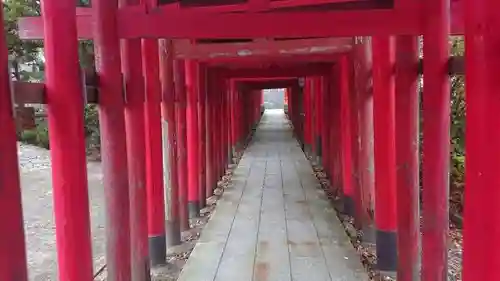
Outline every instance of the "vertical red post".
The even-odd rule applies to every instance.
[[[314,86],[315,94],[314,92],[315,97],[314,102],[315,100],[315,120],[314,124],[315,128],[315,152],[317,164],[322,165],[322,140],[323,136],[321,132],[322,132],[322,115],[323,107],[324,103],[322,101],[324,93],[322,92],[323,86],[323,78],[319,76],[314,78],[315,84],[315,88]]]
[[[54,208],[56,227],[56,238],[58,254],[58,268],[60,280],[92,280],[92,263],[88,198],[85,146],[83,127],[83,98],[81,77],[79,69],[78,48],[76,25],[76,8],[73,0],[48,0],[42,2],[42,8],[45,31],[46,80],[45,84],[48,104],[48,119],[50,134],[54,204]]]
[[[189,229],[188,209],[187,205],[188,201],[188,180],[187,169],[188,171],[187,162],[187,139],[186,112],[187,104],[186,89],[185,66],[184,60],[174,60],[174,78],[176,103],[175,112],[177,124],[176,128],[177,138],[177,157],[178,169],[179,201],[180,227],[182,232]]]
[[[304,150],[309,157],[311,152],[312,136],[312,116],[311,111],[312,107],[311,106],[312,102],[311,95],[311,78],[305,78],[305,84],[303,90],[303,102],[304,124]]]
[[[131,221],[130,226],[131,230],[130,234],[131,244],[131,260],[132,280],[137,280],[142,281],[147,280],[149,273],[148,240],[147,216],[146,197],[146,178],[145,155],[145,131],[144,112],[145,90],[143,77],[141,53],[141,39],[130,39],[123,41],[122,47],[122,71],[124,75],[126,92],[125,119],[128,164],[129,184],[130,210]],[[137,0],[120,0],[120,6],[139,4]]]
[[[330,76],[333,82],[329,92],[329,120],[328,125],[330,126],[329,139],[330,163],[329,172],[331,179],[331,187],[333,192],[337,192],[342,190],[342,182],[343,174],[342,176],[343,167],[341,163],[342,151],[342,138],[341,125],[342,127],[341,118],[341,84],[340,77],[341,65],[337,63],[334,67]]]
[[[340,84],[341,124],[342,167],[344,167],[343,172],[343,191],[344,211],[351,216],[356,216],[357,210],[355,203],[355,197],[357,185],[359,185],[358,166],[358,129],[357,106],[357,96],[355,92],[352,88],[352,79],[353,72],[350,61],[347,56],[342,56],[340,60],[340,71],[339,80]]]
[[[397,235],[396,231],[397,227],[396,197],[397,192],[396,185],[396,161],[395,138],[395,86],[393,73],[394,57],[394,39],[389,36],[374,36],[372,40],[373,68],[374,140],[375,183],[375,213],[376,235],[377,266],[382,275],[394,276],[397,269]]]
[[[145,122],[146,178],[147,202],[148,234],[150,260],[153,266],[166,263],[165,208],[163,179],[162,146],[161,107],[161,86],[159,78],[159,47],[157,39],[142,39],[142,46],[143,70],[145,77]]]
[[[221,156],[221,136],[220,113],[220,91],[219,74],[214,72],[213,79],[213,98],[212,96],[213,101],[212,105],[213,121],[213,136],[214,156],[214,188],[217,188],[217,184],[221,175],[221,162],[220,164]]]
[[[115,19],[118,6],[117,1],[104,1],[100,0],[94,2],[96,24],[95,25],[95,37],[96,69],[99,76],[99,90],[101,94],[99,101],[99,112],[101,139],[101,151],[103,168],[105,197],[106,201],[106,257],[109,280],[131,280],[130,228],[129,193],[127,155],[124,112],[123,83],[121,72],[120,53],[120,44]]]
[[[236,154],[237,134],[237,125],[238,125],[236,108],[237,104],[237,93],[236,84],[234,81],[230,81],[229,94],[230,115],[231,131],[231,146],[232,154],[234,155]]]
[[[41,2],[45,29],[46,87],[48,118],[50,134],[54,204],[59,280],[92,280],[92,264],[87,176],[84,133],[83,128],[83,100],[82,85],[79,67],[76,22],[76,9],[74,1],[68,0],[49,0]]]
[[[206,192],[207,186],[206,182],[207,164],[206,150],[207,144],[207,125],[206,110],[207,92],[207,88],[206,65],[199,65],[199,77],[198,88],[199,86],[197,101],[198,99],[198,119],[199,141],[199,177],[198,182],[200,202],[199,208],[201,209],[206,207],[207,190]]]
[[[225,116],[224,120],[226,124],[226,130],[225,134],[226,144],[226,156],[227,154],[226,163],[226,167],[233,163],[232,134],[232,123],[234,123],[231,113],[231,91],[230,86],[229,79],[225,79],[224,88],[224,100],[225,108],[224,112]]]
[[[160,40],[161,49],[160,62],[160,75],[162,82],[162,112],[163,120],[162,124],[163,138],[163,152],[165,195],[165,205],[166,235],[167,247],[181,244],[180,229],[179,206],[179,195],[177,159],[177,142],[175,108],[175,89],[173,77],[173,44],[171,40]]]
[[[397,268],[397,281],[419,281],[419,260],[420,256],[419,249],[420,224],[419,199],[419,149],[418,145],[419,139],[419,104],[417,87],[418,69],[418,38],[414,36],[397,36],[396,41],[396,106],[395,110],[396,118],[396,156],[397,178],[397,218],[398,222],[397,233],[397,249],[398,255]]]
[[[423,195],[422,266],[422,280],[447,281],[447,255],[448,249],[447,245],[449,222],[449,181],[450,135],[450,84],[448,74],[449,46],[448,42],[450,30],[450,0],[425,0],[426,20],[424,30],[424,53],[423,124]]]
[[[206,183],[206,197],[208,198],[213,195],[213,192],[216,187],[216,178],[215,174],[216,172],[216,168],[215,161],[216,157],[214,136],[216,127],[215,122],[214,95],[214,85],[215,87],[213,71],[207,69],[206,77],[207,79],[206,83],[207,87],[206,96],[206,116],[207,120],[206,125],[206,148],[207,146],[206,154],[207,160]]]
[[[327,80],[327,76],[322,76],[321,79],[322,80],[321,87],[321,98],[320,102],[322,105],[322,109],[320,117],[321,119],[321,143],[322,165],[327,175],[327,176],[331,176],[329,171],[331,167],[331,162],[330,137],[330,115],[331,117],[330,107],[331,97],[330,88],[331,81]]]
[[[187,122],[187,158],[188,204],[188,210],[189,218],[199,217],[200,213],[199,206],[199,188],[198,184],[199,176],[199,152],[198,109],[199,81],[198,64],[192,60],[185,60],[186,78],[186,84],[187,106],[186,110]]]
[[[499,257],[495,254],[500,245],[490,242],[500,236],[500,230],[498,224],[500,218],[499,205],[499,183],[500,151],[498,145],[500,139],[498,112],[500,105],[498,97],[498,79],[500,72],[500,57],[498,51],[498,46],[500,39],[498,32],[500,25],[498,14],[499,5],[498,1],[473,1],[464,1],[465,20],[466,66],[466,100],[467,104],[466,149],[466,182],[464,220],[464,243],[463,280],[497,280],[500,263]]]
[[[357,66],[354,73],[355,83],[355,91],[357,92],[358,112],[358,122],[359,132],[357,140],[358,144],[359,185],[356,194],[356,198],[358,205],[358,217],[359,221],[358,226],[362,227],[363,233],[363,243],[375,243],[375,234],[373,222],[371,216],[373,209],[374,174],[373,159],[373,97],[372,92],[369,88],[369,84],[371,73],[371,48],[367,37],[357,37],[355,45],[355,63]]]
[[[10,86],[11,79],[9,71],[5,68],[0,73],[0,122],[2,126],[0,133],[0,154],[3,158],[0,162],[0,219],[5,228],[9,231],[0,231],[0,280],[11,281],[28,281],[25,240],[23,220],[21,194],[17,148],[16,128],[13,107],[13,103]],[[8,51],[4,31],[0,30],[0,60],[3,66],[8,66]],[[0,21],[3,22],[3,12],[0,15]],[[0,11],[3,11],[3,2],[0,5]]]

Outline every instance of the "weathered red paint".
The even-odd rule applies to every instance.
[[[342,181],[343,175],[342,173],[343,169],[341,157],[342,157],[342,116],[341,105],[342,93],[340,77],[341,79],[341,64],[335,65],[331,75],[327,77],[333,78],[329,92],[329,103],[328,105],[330,109],[328,111],[330,115],[328,123],[330,128],[329,137],[330,164],[329,171],[331,182],[331,187],[333,192],[341,191],[343,186]]]
[[[482,1],[473,3],[469,0],[465,2],[466,78],[466,100],[467,104],[466,148],[467,161],[466,170],[466,182],[464,220],[464,243],[463,280],[493,280],[497,279],[500,260],[495,254],[498,249],[498,245],[490,242],[500,235],[498,223],[499,219],[499,178],[498,174],[499,160],[499,152],[498,141],[500,137],[497,129],[499,104],[497,83],[499,75],[499,59],[498,48],[499,40],[498,29],[500,25],[498,15],[499,3],[495,1]]]
[[[331,79],[337,79],[337,77],[331,76],[325,76],[321,77],[322,82],[321,87],[322,96],[320,102],[322,105],[323,109],[320,116],[321,120],[321,129],[322,161],[322,165],[327,175],[331,178],[331,172],[330,174],[331,164],[331,147],[330,143],[331,139],[331,131],[330,120],[331,113],[330,111],[332,99],[331,97],[332,93],[329,89],[332,89],[331,84],[332,83]],[[341,95],[338,91],[336,95]]]
[[[162,145],[161,108],[161,86],[159,78],[159,49],[158,40],[154,39],[144,39],[142,42],[142,49],[143,69],[145,80],[145,145],[147,205],[148,231],[148,236],[152,239],[162,239],[165,235],[165,208],[164,193],[163,170]],[[152,251],[150,255],[153,264],[162,263],[164,258],[166,258],[166,249],[156,249],[160,246],[156,245],[154,255]],[[156,253],[160,253],[157,257]]]
[[[230,104],[229,102],[230,107],[230,111],[231,135],[231,147],[233,151],[234,153],[235,151],[237,140],[237,132],[236,103],[236,99],[237,93],[236,84],[234,81],[230,81],[229,94]]]
[[[101,95],[99,101],[99,115],[101,138],[101,153],[104,179],[103,179],[106,203],[106,245],[107,279],[115,281],[126,281],[131,280],[130,213],[127,151],[125,130],[124,107],[125,102],[123,94],[124,90],[121,70],[120,51],[120,44],[118,36],[116,23],[113,19],[116,15],[118,7],[117,1],[101,1],[94,1],[96,70],[99,76],[99,90]]]
[[[213,193],[214,188],[215,190],[216,178],[215,174],[216,172],[216,167],[215,163],[216,155],[215,149],[216,151],[215,136],[215,123],[214,100],[214,88],[215,90],[213,70],[212,72],[208,67],[206,73],[207,80],[206,83],[207,88],[206,97],[206,116],[207,120],[206,125],[206,143],[207,147],[206,154],[207,159],[206,182],[206,195],[208,199]]]
[[[0,155],[2,155],[2,161],[0,161],[0,220],[7,231],[0,231],[0,280],[11,281],[28,281],[25,240],[22,209],[21,192],[18,161],[16,129],[10,83],[11,83],[10,72],[5,68],[0,73],[0,122],[2,125],[0,140]],[[4,31],[0,30],[0,63],[5,66],[8,65],[8,51]],[[0,21],[3,22],[3,13],[0,13]],[[0,10],[3,11],[3,3],[0,3]]]
[[[334,37],[362,35],[391,35],[406,34],[417,35],[422,33],[423,27],[419,22],[419,15],[425,12],[419,4],[412,1],[411,5],[399,5],[408,1],[402,0],[395,4],[396,9],[391,10],[311,11],[299,13],[292,11],[288,13],[281,11],[262,13],[220,13],[227,11],[246,11],[246,4],[236,5],[227,5],[212,7],[183,7],[181,12],[177,4],[176,10],[171,8],[172,4],[163,7],[156,17],[150,17],[144,5],[129,8],[120,12],[120,35],[129,38],[151,37],[162,38],[250,38],[269,38],[274,36],[285,37]],[[40,39],[43,35],[44,26],[42,21],[35,17],[26,17],[19,21],[21,39]],[[94,23],[89,8],[79,8],[77,18],[79,39],[91,39],[93,35],[92,27]],[[453,1],[451,12],[452,17],[451,24],[453,34],[463,34],[463,1]],[[287,5],[285,1],[278,1],[272,5]],[[291,1],[296,6],[301,6],[300,1]],[[213,17],[214,12],[218,13],[215,21]],[[134,21],[128,20],[134,17]],[[145,33],[141,35],[144,29]]]
[[[341,86],[341,93],[342,131],[342,139],[343,155],[342,162],[345,169],[343,187],[344,185],[344,204],[346,208],[346,212],[356,218],[355,222],[359,228],[360,204],[354,199],[359,195],[360,184],[359,161],[358,157],[359,153],[359,146],[358,139],[359,135],[358,118],[358,95],[354,89],[352,60],[348,60],[347,56],[342,58],[340,62],[341,68],[341,76],[340,80]]]
[[[395,109],[396,121],[396,154],[397,176],[397,212],[398,262],[397,281],[419,281],[419,260],[420,256],[419,239],[420,234],[419,195],[420,191],[419,180],[419,101],[417,88],[418,68],[418,38],[414,36],[397,36],[396,41],[396,105]]]
[[[186,38],[252,38],[285,37],[337,37],[357,35],[374,35],[405,34],[414,32],[420,29],[418,17],[419,13],[400,12],[389,10],[353,11],[292,12],[288,13],[279,12],[271,13],[221,13],[215,17],[211,14],[206,14],[195,12],[172,13],[162,8],[154,13],[147,13],[141,6],[122,10],[118,17],[118,23],[122,26],[121,35],[125,38],[150,37],[159,38],[163,37]],[[134,21],[129,20],[134,17]]]
[[[187,151],[187,136],[186,115],[187,99],[186,95],[185,62],[182,60],[174,60],[174,77],[176,104],[175,111],[177,126],[176,125],[177,141],[177,157],[179,196],[178,198],[179,202],[180,226],[182,231],[188,230],[189,228],[187,204],[188,200]]]
[[[200,200],[200,208],[204,208],[206,206],[207,190],[207,184],[206,180],[207,170],[207,122],[206,114],[207,90],[207,73],[205,65],[199,64],[199,79],[198,88],[199,86],[197,101],[198,99],[198,119],[199,141],[199,146],[198,150],[199,158],[199,172],[198,183]]]
[[[431,1],[426,0],[424,4],[427,14],[424,35],[425,43],[423,49],[424,54],[423,113],[423,157],[422,166],[423,192],[422,261],[422,280],[447,281],[447,264],[449,217],[449,181],[450,135],[450,84],[447,64],[449,56],[448,36],[450,32],[450,4],[448,0]]]
[[[308,153],[312,143],[312,116],[311,112],[312,110],[311,106],[312,102],[311,95],[311,79],[312,78],[309,77],[305,78],[305,82],[303,90],[303,102],[304,124],[304,145],[307,153]]]
[[[45,34],[46,81],[45,82],[47,99],[48,119],[50,134],[52,169],[52,181],[54,201],[54,209],[56,229],[56,239],[58,254],[58,275],[60,280],[88,281],[92,279],[92,264],[87,174],[83,125],[83,97],[79,67],[76,22],[75,18],[76,12],[74,1],[68,0],[48,0],[42,2],[43,19],[46,27]]]
[[[165,200],[168,208],[166,211],[166,217],[168,236],[167,235],[168,246],[180,243],[180,236],[179,195],[178,174],[177,151],[176,117],[175,110],[175,91],[173,65],[173,47],[170,40],[159,41],[161,45],[160,68],[160,75],[162,82],[162,114],[164,122],[166,122],[167,136],[168,147],[164,150],[168,155],[169,170],[165,172],[168,173],[168,188]]]
[[[145,90],[143,77],[141,53],[141,41],[137,39],[122,41],[122,70],[125,82],[126,95],[125,116],[127,151],[128,161],[130,208],[131,221],[130,226],[131,230],[130,234],[131,242],[131,260],[132,280],[145,281],[149,273],[148,235],[147,222],[144,218],[147,216],[146,197],[145,138],[144,106],[145,96]],[[138,0],[119,0],[120,7],[138,4]]]
[[[396,158],[395,143],[395,88],[393,72],[394,59],[394,39],[388,36],[382,37],[372,37],[372,43],[373,65],[373,87],[374,143],[375,181],[375,219],[377,230],[388,231],[394,232],[397,226],[396,203],[396,167],[395,162]]]
[[[396,166],[395,129],[395,82],[393,73],[395,56],[394,49],[394,38],[387,36],[377,36],[372,38],[373,69],[372,67],[373,83],[374,161],[375,167],[375,214],[377,266],[383,275],[393,275],[397,270],[397,237],[396,233],[397,223],[397,209]]]
[[[199,216],[199,188],[198,184],[199,178],[199,126],[198,116],[199,74],[199,70],[197,62],[190,60],[185,60],[186,80],[186,89],[187,105],[186,110],[187,142],[187,167],[188,199],[189,213],[190,217],[195,217]]]

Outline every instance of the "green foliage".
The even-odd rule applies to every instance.
[[[99,121],[98,114],[97,105],[86,105],[84,112],[85,135],[87,142],[87,147],[94,149],[100,149],[100,138]]]
[[[26,16],[36,16],[40,15],[40,1],[36,0],[5,0],[3,8],[4,16],[4,24],[10,59],[12,63],[11,67],[13,68],[13,75],[16,80],[27,80],[31,78],[27,73],[21,73],[20,66],[23,63],[35,66],[41,63],[39,54],[42,43],[38,41],[20,40],[17,25],[17,21],[19,17]]]
[[[48,149],[50,148],[49,139],[49,135],[47,126],[45,122],[38,124],[36,128],[34,129],[24,130],[20,135],[20,141]]]
[[[455,75],[451,77],[451,133],[450,131],[452,149],[451,154],[451,165],[450,169],[451,185],[450,189],[452,212],[457,213],[461,213],[463,210],[463,194],[465,167],[465,128],[466,124],[465,120],[466,112],[464,77],[461,75]],[[451,53],[455,56],[460,56],[464,55],[464,42],[463,37],[451,37],[451,43],[452,49]]]

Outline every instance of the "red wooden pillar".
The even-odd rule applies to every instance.
[[[331,98],[331,94],[330,89],[331,81],[327,80],[327,76],[321,76],[321,82],[322,80],[320,91],[321,89],[321,98],[320,102],[322,105],[322,109],[320,114],[321,122],[321,149],[322,165],[327,176],[331,176],[330,172],[331,164],[331,158],[330,139],[331,141],[330,132],[331,134],[330,119],[329,119],[331,112],[330,113],[331,104],[330,106]]]
[[[237,91],[236,84],[234,81],[230,81],[229,94],[230,108],[230,112],[231,134],[231,146],[232,154],[234,155],[236,154],[237,140],[238,139],[237,134],[237,128],[238,124],[237,115]]]
[[[396,231],[397,225],[396,198],[397,194],[396,183],[396,160],[395,137],[395,88],[393,72],[394,59],[394,38],[387,36],[375,36],[372,40],[373,67],[374,125],[375,189],[375,214],[376,234],[377,266],[383,275],[388,275],[393,276],[397,269],[397,236]]]
[[[397,218],[398,222],[397,233],[397,250],[398,254],[397,269],[397,281],[419,281],[419,238],[420,234],[419,195],[419,149],[418,145],[419,139],[419,106],[417,86],[418,73],[417,69],[418,61],[418,38],[414,36],[397,36],[396,41],[396,104],[395,112],[396,116],[396,156],[397,178]]]
[[[359,133],[357,138],[359,153],[358,152],[359,178],[359,183],[356,194],[356,199],[359,204],[358,213],[359,225],[363,230],[363,243],[375,243],[375,233],[372,219],[370,215],[373,211],[374,172],[373,161],[373,96],[369,86],[371,64],[371,50],[369,40],[365,37],[357,37],[355,47],[355,62],[356,66],[354,75],[355,79],[355,91],[357,92],[358,112],[358,121]]]
[[[232,131],[232,127],[235,120],[233,117],[232,112],[233,105],[232,104],[233,101],[232,97],[232,93],[230,85],[230,81],[231,80],[227,79],[225,84],[226,88],[225,93],[226,93],[225,98],[226,96],[226,110],[227,134],[227,153],[228,157],[227,164],[233,164],[233,149],[235,144],[233,142]]]
[[[236,93],[235,94],[235,102],[234,107],[235,105],[236,125],[236,150],[237,156],[240,156],[242,152],[243,147],[242,146],[242,141],[244,138],[244,134],[242,128],[243,123],[242,122],[242,104],[241,91],[237,89]]]
[[[138,280],[142,281],[146,280],[149,275],[148,236],[147,222],[146,191],[145,145],[145,131],[144,112],[145,90],[143,77],[141,53],[141,42],[139,39],[123,40],[122,49],[122,70],[125,80],[126,94],[125,117],[129,183],[130,211],[131,223],[130,221],[131,259],[132,280]],[[137,0],[120,0],[120,6],[139,4]]]
[[[304,130],[304,149],[307,155],[309,156],[311,152],[312,146],[312,110],[311,87],[312,89],[311,82],[311,78],[306,78],[304,87],[303,92],[303,96]]]
[[[198,114],[199,77],[198,73],[199,69],[197,63],[192,60],[185,60],[186,78],[186,83],[187,105],[186,111],[187,117],[187,159],[188,205],[189,218],[199,217],[200,212],[199,207],[200,203],[199,196],[199,188],[198,184],[199,176],[199,147]]]
[[[332,187],[335,192],[341,191],[343,186],[343,170],[344,168],[342,164],[342,118],[341,101],[342,97],[341,82],[341,65],[337,64],[334,68],[332,73],[334,78],[330,92],[330,105],[331,110],[329,110],[331,115],[330,120],[328,123],[331,127],[330,136],[330,150],[331,159],[330,172],[332,180]]]
[[[498,243],[493,243],[500,235],[498,223],[500,219],[499,205],[499,182],[500,152],[498,144],[500,139],[498,112],[500,108],[500,102],[498,98],[498,79],[500,72],[500,57],[498,51],[500,39],[498,32],[500,25],[498,14],[499,1],[464,1],[465,6],[466,78],[467,125],[466,130],[466,182],[464,220],[464,245],[463,280],[497,280],[500,266],[500,260],[496,253],[499,247]]]
[[[207,161],[206,186],[207,184],[206,193],[207,198],[211,197],[216,186],[216,155],[215,132],[216,128],[215,121],[215,107],[214,109],[215,101],[214,99],[215,87],[213,71],[207,69],[207,80],[206,115],[207,121],[206,125],[207,135],[206,134],[207,149],[206,153]]]
[[[2,126],[0,133],[0,154],[2,158],[0,162],[0,205],[0,219],[4,227],[7,231],[0,231],[0,280],[11,281],[28,281],[25,240],[23,223],[22,206],[17,147],[16,129],[10,85],[11,80],[9,71],[5,68],[0,73],[0,122]],[[4,31],[0,30],[0,60],[2,65],[8,66],[8,51]],[[0,21],[3,22],[3,13],[0,13]],[[3,11],[3,1],[0,5],[0,10]]]
[[[160,60],[160,75],[162,82],[162,112],[163,120],[162,124],[163,136],[163,159],[165,191],[165,208],[166,236],[167,246],[173,246],[181,244],[180,228],[179,205],[179,194],[178,177],[176,121],[175,110],[175,91],[173,67],[173,43],[169,40],[160,40],[161,49]]]
[[[352,78],[353,72],[351,67],[351,63],[347,56],[342,56],[339,63],[340,72],[338,76],[340,85],[341,127],[342,167],[343,165],[343,191],[344,211],[351,216],[356,216],[355,195],[356,184],[359,185],[357,159],[358,147],[357,105],[357,95],[352,89]]]
[[[174,78],[176,102],[175,113],[176,117],[177,149],[178,176],[179,194],[179,203],[180,225],[181,231],[189,230],[188,211],[188,178],[187,171],[188,169],[187,164],[187,142],[186,109],[187,106],[185,68],[185,62],[182,60],[174,60]]]
[[[233,160],[233,147],[232,128],[234,121],[232,113],[232,93],[230,80],[226,79],[224,84],[225,86],[224,96],[225,104],[225,110],[224,110],[226,126],[226,134],[225,132],[226,140],[226,150],[227,158],[226,162],[227,165],[232,164]]]
[[[120,58],[120,43],[117,31],[117,26],[114,20],[118,7],[117,2],[99,0],[94,2],[96,24],[95,25],[95,37],[96,69],[99,76],[99,90],[101,94],[99,101],[99,115],[101,138],[101,151],[103,168],[105,197],[106,201],[106,255],[108,275],[108,280],[131,280],[130,225],[129,192],[126,137],[125,130],[123,87]]]
[[[315,98],[314,97],[315,105],[315,119],[314,123],[315,131],[315,152],[317,164],[322,165],[322,140],[323,136],[321,132],[322,132],[322,115],[323,107],[324,103],[322,101],[324,93],[322,92],[323,86],[323,78],[319,76],[314,79],[315,82],[314,87],[315,94],[314,92]]]
[[[164,191],[163,180],[162,145],[161,108],[161,86],[159,78],[159,47],[157,39],[143,39],[142,46],[143,69],[145,77],[145,88],[146,92],[145,107],[145,127],[146,141],[145,145],[146,155],[146,179],[147,201],[148,234],[149,248],[149,253],[152,265],[164,264],[166,260],[165,213]]]
[[[206,112],[207,90],[207,86],[206,65],[199,65],[198,96],[198,119],[199,141],[199,175],[198,180],[200,208],[201,209],[206,207],[207,189],[206,179],[207,167],[207,158],[206,154],[207,148],[207,123]]]
[[[500,137],[498,130],[498,110],[499,106],[497,81],[500,73],[498,47],[499,40],[498,29],[500,25],[498,14],[499,3],[495,1],[483,1],[474,3],[465,0],[465,7],[466,77],[466,87],[467,117],[466,138],[466,183],[464,219],[464,245],[463,280],[497,280],[500,261],[495,252],[498,248],[497,243],[491,243],[492,239],[496,240],[500,233],[498,224],[499,218],[498,209],[500,205],[498,201],[499,196],[499,179],[498,175],[499,155],[498,141]]]
[[[424,55],[423,124],[423,207],[422,252],[422,280],[447,281],[447,246],[449,222],[449,169],[450,147],[450,86],[448,74],[448,68],[449,50],[448,39],[450,28],[450,5],[449,0],[442,0],[434,1],[426,0],[424,7],[427,14],[424,31]]]
[[[56,238],[58,254],[58,275],[60,280],[88,281],[92,279],[92,262],[88,198],[85,144],[83,125],[83,100],[82,85],[79,67],[76,22],[76,8],[73,0],[46,0],[41,3],[45,28],[46,92],[51,149],[52,171],[52,180],[54,200],[54,209],[56,228]]]
[[[221,120],[222,122],[221,113],[221,83],[220,74],[216,73],[214,79],[214,105],[213,109],[214,117],[214,133],[215,159],[215,188],[222,175],[222,129]]]

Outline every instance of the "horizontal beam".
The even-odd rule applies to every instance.
[[[391,10],[387,9],[367,10],[287,12],[249,13],[210,13],[196,12],[183,9],[172,9],[169,5],[148,11],[145,6],[138,5],[121,8],[118,13],[118,24],[120,38],[185,38],[192,39],[201,38],[262,38],[285,37],[299,38],[304,37],[341,37],[379,35],[418,35],[422,33],[420,14],[423,10],[411,9]],[[20,37],[24,39],[42,39],[44,26],[41,18],[33,17],[19,19]],[[90,11],[77,16],[78,37],[82,39],[92,39],[93,28],[94,22]],[[452,2],[451,11],[452,16],[451,29],[453,34],[463,34],[463,1]]]
[[[39,83],[23,82],[13,81],[13,91],[14,103],[19,104],[47,104],[45,83]],[[86,103],[98,103],[98,90],[95,86],[91,86],[87,85],[85,93]]]
[[[271,65],[279,65],[285,67],[292,67],[295,65],[299,65],[309,63],[335,63],[343,52],[336,54],[318,54],[306,55],[284,56],[277,57],[269,56],[258,56],[239,58],[221,58],[214,60],[202,60],[206,65],[214,67],[222,67],[230,69],[249,68],[265,68]]]
[[[297,55],[328,54],[346,52],[350,50],[352,46],[352,38],[317,38],[315,39],[288,40],[280,41],[269,40],[267,41],[258,41],[247,43],[229,43],[207,44],[194,44],[187,40],[175,40],[174,43],[176,55],[177,58],[186,58],[215,61],[218,59],[232,58],[265,57],[292,56]]]
[[[298,85],[298,79],[290,79],[286,80],[281,80],[261,81],[257,81],[251,82],[247,81],[243,82],[237,82],[237,88],[241,90],[251,90],[272,89],[278,89],[292,87]]]
[[[238,78],[262,78],[285,77],[293,77],[316,76],[325,75],[331,72],[331,65],[327,64],[323,65],[311,64],[304,64],[304,65],[291,68],[290,67],[286,68],[277,66],[278,67],[269,67],[261,69],[252,68],[248,69],[236,69],[214,68],[218,73],[225,78],[229,79]]]
[[[210,68],[220,72],[228,79],[235,79],[237,83],[242,84],[253,85],[269,83],[287,83],[294,80],[295,77],[314,76],[326,74],[332,68],[327,65],[305,65],[300,67],[288,68],[252,69],[245,69],[233,70],[222,68]],[[45,84],[41,83],[37,83],[13,81],[13,90],[14,102],[17,104],[47,104],[45,89]],[[96,72],[86,71],[85,77],[86,85],[86,101],[89,103],[98,103],[98,87],[97,89],[98,78]],[[450,75],[461,75],[465,74],[465,61],[463,56],[458,56],[449,58],[449,71]],[[419,70],[419,73],[422,74],[423,64],[422,58],[416,66]]]
[[[139,7],[128,7],[121,10],[118,16],[119,33],[121,38],[135,38],[139,37],[158,38],[168,37],[173,38],[255,38],[278,37],[346,37],[356,35],[377,35],[414,33],[420,31],[418,13],[399,13],[389,10],[347,11],[303,12],[248,13],[206,14],[183,12],[172,14],[165,11],[160,8],[148,13]]]

